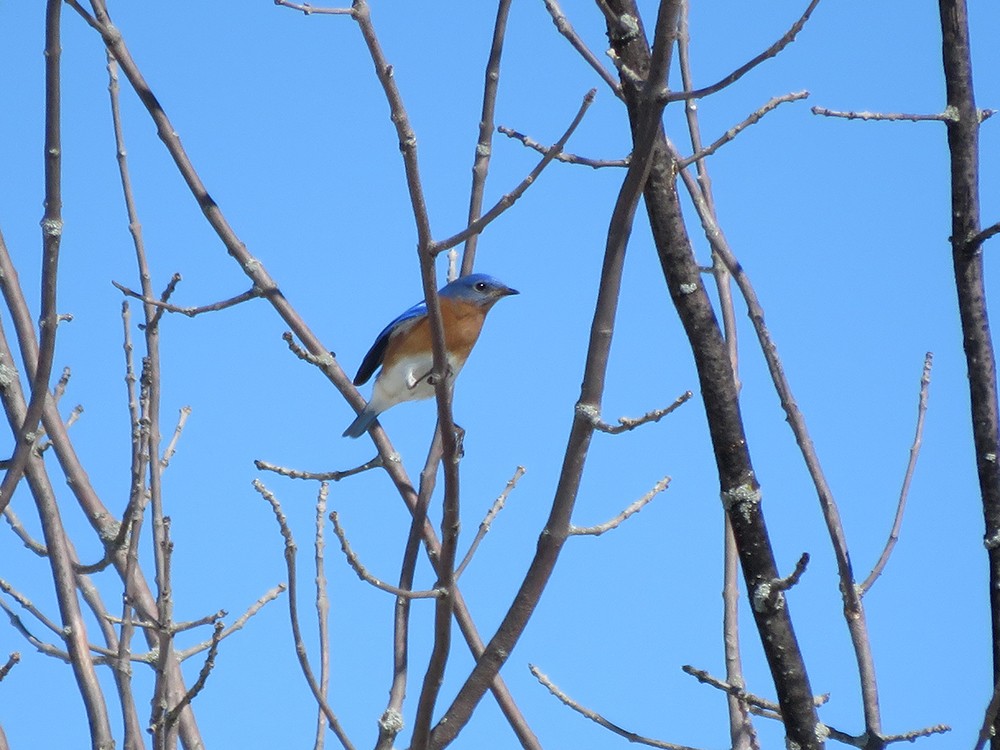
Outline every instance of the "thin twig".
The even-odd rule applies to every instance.
[[[504,489],[495,500],[480,525],[478,531],[461,563],[457,566],[455,574],[456,579],[460,578],[465,569],[469,564],[479,545],[490,529],[493,521],[503,508],[508,497],[526,471],[523,466],[518,466],[512,476],[508,481]]]
[[[177,704],[167,712],[164,718],[164,728],[168,731],[177,721],[181,713],[201,691],[204,687],[208,677],[214,667],[219,644],[223,636],[224,624],[218,620],[215,624],[210,648],[203,665],[196,680]]]
[[[31,380],[30,395],[23,421],[15,435],[16,445],[0,487],[0,510],[6,508],[21,478],[37,437],[37,430],[49,392],[49,383],[54,361],[58,320],[57,299],[57,281],[63,224],[62,211],[61,154],[61,0],[48,0],[46,6],[45,41],[45,105],[44,212],[42,220],[41,304],[38,351]],[[97,716],[101,711],[93,690],[82,685],[89,714],[102,725],[94,731],[103,736],[106,728]]]
[[[869,575],[859,587],[861,595],[865,595],[883,571],[898,540],[911,481],[914,473],[922,442],[922,435],[927,408],[933,353],[927,352],[925,358],[920,384],[918,403],[918,414],[914,439],[909,452],[909,459],[904,476],[893,524],[886,544],[878,560]]]
[[[48,551],[44,544],[33,538],[27,531],[21,523],[16,513],[9,506],[3,510],[3,516],[10,526],[12,531],[20,538],[24,546],[40,557],[48,556]]]
[[[719,148],[735,139],[742,131],[760,121],[764,116],[784,103],[802,100],[809,96],[809,91],[799,91],[772,98],[742,121],[728,130],[720,137],[707,147],[698,150],[690,156],[678,161],[678,168],[682,169],[715,153]]]
[[[53,391],[54,400],[58,403],[64,394],[69,382],[71,375],[71,369],[68,367],[64,367],[61,375]]]
[[[943,724],[938,724],[915,730],[898,734],[884,736],[882,739],[887,744],[902,742],[913,742],[917,739],[928,736],[950,732],[952,729],[949,725]]]
[[[783,592],[794,586],[799,580],[804,572],[809,561],[809,553],[803,553],[792,572],[789,576],[768,581],[761,582],[752,593],[752,605],[755,611],[760,612],[768,611],[777,606],[781,606],[780,602],[783,600]]]
[[[750,705],[764,711],[770,712],[780,716],[780,707],[778,703],[761,697],[748,691],[742,687],[731,684],[715,677],[708,672],[689,665],[685,665],[680,668],[687,674],[696,678],[699,682],[716,688],[736,697]],[[830,700],[829,694],[814,696],[813,702],[816,707],[821,706]]]
[[[168,303],[170,298],[173,294],[182,279],[181,274],[175,272],[167,284],[159,299],[160,303]],[[157,326],[165,310],[163,307],[158,307],[155,312],[149,325]]]
[[[773,582],[771,588],[771,592],[781,592],[789,590],[798,583],[805,571],[810,559],[809,553],[803,553],[798,560],[792,573]]]
[[[555,159],[563,163],[583,165],[596,169],[611,167],[626,168],[629,163],[629,158],[617,159],[594,159],[563,151],[556,155]],[[506,126],[501,125],[497,129],[500,133],[520,142],[526,147],[543,154],[547,153],[549,148],[529,136]]]
[[[318,637],[320,652],[320,690],[325,700],[329,700],[330,656],[329,613],[330,607],[325,569],[325,520],[329,489],[328,482],[321,482],[317,496],[315,516],[314,561],[316,574],[315,584]],[[326,736],[326,717],[322,710],[317,707],[317,724],[313,750],[323,750]]]
[[[490,223],[512,206],[537,179],[543,170],[556,158],[580,123],[593,101],[597,90],[592,88],[584,97],[578,112],[566,130],[557,142],[546,151],[545,155],[531,172],[510,192],[502,196],[492,208],[461,231],[447,239],[431,243],[427,252],[435,255],[459,244],[473,235],[481,233]]]
[[[622,417],[618,419],[619,425],[614,426],[602,421],[600,414],[593,409],[582,403],[577,403],[577,411],[592,424],[596,430],[610,434],[619,434],[630,431],[643,424],[658,422],[665,416],[671,413],[689,400],[694,394],[690,391],[686,391],[669,406],[664,408],[653,410],[638,418]]]
[[[379,734],[376,750],[392,750],[395,746],[395,739],[403,727],[403,704],[406,694],[409,671],[409,630],[412,601],[407,598],[397,598],[393,621],[393,677],[390,688],[388,705],[379,720]],[[413,589],[418,553],[422,536],[433,538],[433,530],[429,534],[425,529],[433,529],[427,518],[427,512],[434,491],[443,450],[440,430],[436,429],[421,472],[415,501],[411,507],[411,521],[400,569],[399,588],[408,591]],[[415,727],[423,727],[420,731],[426,734],[430,711],[418,703],[417,713],[413,720]],[[435,539],[434,552],[430,560],[439,567],[441,545]],[[517,727],[519,723],[512,721],[512,726]],[[411,747],[420,747],[411,742]]]
[[[575,31],[556,0],[544,0],[545,5],[557,29],[569,42],[610,88],[617,98],[622,96],[620,84],[613,74],[604,67],[597,55],[591,51]]]
[[[49,618],[25,595],[16,589],[6,579],[0,579],[0,591],[4,592],[20,605],[24,610],[30,614],[40,623],[59,637],[63,638],[65,634],[62,627]]]
[[[696,750],[691,747],[645,737],[620,727],[593,710],[586,708],[562,691],[543,673],[534,664],[529,664],[529,669],[538,681],[554,696],[565,705],[601,726],[631,742],[666,750]]]
[[[776,714],[780,716],[780,707],[777,702],[771,701],[751,693],[741,686],[731,684],[715,677],[705,670],[698,669],[690,665],[684,665],[680,668],[687,674],[693,677],[702,683],[718,689],[753,707]]]
[[[499,0],[491,47],[485,73],[483,100],[479,128],[479,135],[474,158],[472,171],[473,175],[467,224],[471,224],[481,216],[484,195],[492,148],[492,143],[495,115],[495,108],[500,76],[500,66],[511,0]],[[470,274],[473,270],[479,234],[473,234],[466,239],[461,266],[461,275]],[[449,266],[455,268],[455,255],[452,251]],[[449,282],[456,277],[449,271]]]
[[[987,240],[1000,233],[1000,221],[983,230],[969,241],[966,246],[966,252],[974,252]]]
[[[382,590],[402,598],[412,599],[427,598],[435,598],[440,596],[444,593],[439,589],[416,591],[402,589],[387,583],[371,574],[360,561],[357,555],[351,548],[345,532],[339,522],[338,512],[334,511],[328,515],[333,524],[334,529],[348,562],[359,578]]]
[[[13,668],[21,659],[20,653],[15,651],[10,654],[5,664],[0,669],[0,682],[4,679]]]
[[[373,469],[384,467],[383,457],[379,455],[369,461],[355,468],[340,471],[318,472],[309,472],[281,466],[259,459],[254,460],[255,467],[262,471],[270,471],[289,478],[298,479],[338,482],[345,478]]]
[[[166,311],[192,317],[205,313],[219,311],[256,298],[263,296],[262,292],[255,287],[231,298],[207,305],[199,306],[180,307],[161,300],[145,296],[132,290],[116,281],[112,280],[112,284],[124,294],[142,301],[144,303]],[[153,319],[158,322],[158,316]]]
[[[162,467],[166,468],[176,451],[176,447],[187,420],[192,411],[192,407],[187,405],[180,408],[178,421],[173,435],[160,461]]]
[[[355,750],[353,745],[340,724],[338,719],[324,697],[316,680],[309,662],[307,650],[301,632],[298,615],[296,563],[297,546],[279,501],[260,481],[255,479],[252,484],[254,488],[270,505],[277,521],[281,534],[285,541],[285,557],[288,576],[288,591],[289,613],[296,653],[303,673],[317,703],[323,711],[332,730],[341,742],[345,750]]]
[[[274,0],[274,4],[278,6],[286,7],[290,9],[300,11],[305,15],[352,15],[354,11],[350,8],[338,8],[334,7],[330,8],[318,7],[312,5],[308,3],[296,3],[289,0]]]
[[[654,485],[652,489],[643,496],[629,505],[615,517],[601,524],[588,527],[579,527],[571,525],[569,531],[569,535],[580,535],[599,536],[608,531],[616,528],[631,516],[637,513],[668,487],[671,480],[670,477],[665,477]]]
[[[766,50],[731,73],[716,83],[700,89],[670,93],[667,97],[667,102],[702,98],[714,93],[732,84],[754,68],[768,59],[773,58],[792,42],[808,20],[820,0],[812,0],[800,17],[779,40]]]
[[[282,334],[282,338],[286,343],[289,349],[293,353],[299,358],[322,369],[333,363],[335,356],[334,352],[328,352],[321,356],[315,355],[299,346],[296,342],[293,335],[289,330]]]
[[[205,625],[218,623],[224,617],[228,616],[228,610],[221,609],[213,613],[193,620],[171,623],[170,628],[174,634],[191,630],[201,627]]]
[[[257,614],[264,606],[275,599],[287,590],[287,584],[281,583],[266,592],[224,631],[221,637],[222,641],[243,628],[250,618]],[[184,661],[195,655],[204,651],[211,646],[211,640],[207,640],[182,650],[176,650],[177,661]]]
[[[956,118],[956,113],[947,111],[935,114],[891,113],[886,113],[863,111],[838,111],[819,106],[813,106],[810,111],[815,115],[853,120],[855,119],[867,121],[908,121],[912,122],[931,121],[950,121]]]
[[[43,654],[57,658],[67,663],[71,663],[71,657],[67,651],[56,646],[42,641],[31,633],[20,617],[10,606],[5,600],[0,599],[0,607],[7,615],[13,628],[18,632],[38,651]]]
[[[77,404],[71,411],[65,422],[65,428],[68,430],[80,417],[84,411],[84,406]],[[48,450],[53,444],[53,440],[45,440],[39,442],[36,448],[37,453],[41,454]]]

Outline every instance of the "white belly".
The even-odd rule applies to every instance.
[[[429,381],[428,376],[433,366],[433,358],[427,355],[416,355],[402,358],[389,372],[384,367],[375,382],[371,401],[378,411],[381,412],[398,403],[406,401],[427,399],[435,396],[435,388]],[[463,363],[459,364],[449,355],[449,379],[455,379]]]

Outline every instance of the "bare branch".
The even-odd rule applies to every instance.
[[[326,482],[321,482],[317,496],[315,514],[314,560],[316,574],[315,581],[318,637],[320,652],[320,674],[319,687],[324,699],[329,700],[330,654],[329,615],[330,605],[327,590],[327,580],[325,570],[325,519],[330,485]],[[317,708],[317,716],[316,737],[314,743],[314,750],[323,750],[326,736],[326,720],[322,709]]]
[[[355,750],[339,721],[323,695],[316,680],[309,662],[307,650],[301,632],[298,615],[296,562],[297,546],[278,499],[259,480],[253,479],[252,486],[270,505],[279,526],[280,532],[285,541],[285,557],[288,576],[288,591],[289,613],[296,653],[303,673],[317,703],[323,711],[332,730],[341,742],[345,750]]]
[[[328,352],[321,356],[315,355],[299,346],[295,341],[293,334],[289,331],[282,333],[282,338],[286,343],[289,349],[299,358],[322,369],[333,363],[335,356],[334,352]]]
[[[379,455],[369,461],[357,467],[348,470],[324,472],[310,472],[284,467],[259,459],[254,460],[255,467],[259,470],[270,471],[289,478],[296,479],[327,481],[340,481],[345,478],[373,469],[384,467],[383,456]]]
[[[878,560],[869,575],[859,587],[861,595],[865,595],[883,571],[898,540],[911,481],[922,444],[922,435],[927,408],[933,353],[927,352],[925,357],[919,392],[917,421],[914,439],[910,449],[908,465],[905,472],[894,521],[886,544]]]
[[[755,611],[760,612],[768,611],[778,607],[782,606],[783,592],[789,589],[796,584],[804,572],[809,561],[809,553],[803,553],[796,565],[794,571],[788,576],[762,582],[751,592],[752,598],[752,605]]]
[[[580,123],[593,101],[597,90],[592,88],[585,96],[576,116],[558,141],[546,151],[545,155],[524,180],[510,192],[501,197],[494,206],[478,219],[472,222],[460,232],[444,240],[433,242],[428,246],[428,252],[435,255],[455,246],[470,237],[480,233],[494,220],[514,204],[535,181],[544,169],[556,158]]]
[[[66,420],[64,425],[67,430],[78,420],[84,411],[84,406],[77,404],[79,405],[74,406]],[[36,450],[39,454],[43,453],[50,448],[53,444],[52,440],[45,440],[38,443]]]
[[[985,712],[983,724],[979,732],[975,750],[984,750],[984,749],[993,736],[993,729],[1000,711],[1000,681],[995,686],[992,696]]]
[[[0,579],[0,589],[20,605],[24,610],[30,614],[40,623],[62,639],[65,635],[63,628],[43,614],[29,598],[14,588],[9,582],[4,579]]]
[[[586,708],[571,698],[561,690],[543,673],[534,665],[529,665],[530,670],[537,680],[565,705],[601,726],[633,743],[636,743],[665,750],[696,750],[688,746],[671,743],[642,736],[618,726],[594,711]]]
[[[886,113],[862,111],[838,111],[819,106],[813,106],[810,111],[815,115],[853,120],[854,119],[869,121],[908,121],[912,122],[929,121],[945,121],[954,120],[957,115],[953,112],[947,111],[936,114]]]
[[[214,667],[219,644],[223,636],[224,624],[217,620],[214,627],[212,641],[206,659],[199,673],[198,677],[179,702],[164,715],[164,728],[168,731],[177,721],[181,713],[202,690],[211,671]]]
[[[384,582],[371,574],[360,562],[358,556],[351,548],[345,532],[339,522],[338,512],[332,511],[329,516],[348,562],[359,578],[386,592],[398,597],[410,599],[429,598],[441,597],[445,593],[439,589],[420,591],[405,590]]]
[[[492,685],[521,635],[551,575],[567,536],[583,468],[594,430],[592,424],[577,411],[574,415],[563,465],[548,520],[539,540],[531,565],[498,629],[444,715],[438,721],[431,735],[431,748],[442,748],[454,740],[468,721],[486,690]],[[652,168],[654,148],[660,128],[664,100],[655,95],[646,103],[644,115],[634,129],[634,158],[627,171],[618,195],[609,225],[601,276],[591,329],[579,402],[592,405],[599,411],[603,394],[620,291],[625,254],[639,200]],[[670,60],[670,45],[664,40],[673,38],[677,20],[677,6],[668,2],[660,6],[654,39],[655,56],[650,66],[651,91],[662,87]]]
[[[575,31],[556,0],[544,0],[545,5],[559,33],[563,35],[584,59],[597,73],[617,97],[621,97],[620,83],[611,72],[606,69],[596,54],[591,51]]]
[[[809,96],[809,91],[800,91],[772,98],[766,103],[751,114],[744,120],[728,130],[719,138],[710,145],[679,161],[678,168],[683,169],[691,164],[715,153],[720,148],[734,139],[742,131],[758,122],[767,114],[775,109],[783,103],[801,100]]]
[[[950,732],[952,728],[948,725],[942,724],[938,724],[927,727],[899,734],[887,735],[882,738],[886,744],[902,742],[913,742],[917,739],[928,736]]]
[[[803,553],[797,563],[792,573],[788,576],[774,581],[771,587],[772,594],[776,592],[782,592],[788,590],[798,583],[801,577],[804,573],[809,562],[810,558],[809,553]]]
[[[176,450],[177,441],[178,442],[187,420],[192,411],[192,406],[185,405],[179,411],[179,418],[173,435],[160,461],[162,468],[167,467]]]
[[[876,676],[861,596],[857,589],[849,557],[847,541],[837,504],[823,470],[803,416],[794,397],[775,344],[765,323],[764,311],[747,274],[732,252],[724,235],[695,178],[684,169],[680,175],[696,208],[713,251],[735,280],[743,296],[774,385],[813,482],[831,541],[837,563],[846,621],[858,662],[867,732],[872,736],[881,735],[881,723]],[[769,595],[767,578],[763,578],[757,585],[754,594],[755,605],[762,606],[778,601]],[[738,491],[731,499],[741,503]],[[818,720],[814,712],[811,721]],[[676,153],[668,140],[668,147]],[[809,733],[803,726],[802,731]]]
[[[281,583],[266,592],[224,631],[221,638],[223,640],[243,628],[250,618],[257,614],[265,605],[274,600],[287,589],[287,584]],[[176,650],[177,661],[183,661],[211,647],[212,640],[207,640],[201,643],[183,650]]]
[[[221,609],[213,613],[194,620],[178,622],[174,622],[169,625],[171,632],[175,634],[201,627],[205,625],[219,623],[224,617],[228,616],[228,611]]]
[[[493,521],[503,508],[508,497],[526,471],[523,466],[518,466],[513,475],[508,481],[504,489],[493,503],[480,525],[478,531],[462,561],[456,569],[455,578],[459,579],[468,565],[482,540],[489,531]]]
[[[708,672],[689,665],[684,665],[680,668],[687,674],[696,678],[699,682],[719,689],[747,704],[756,708],[773,713],[780,716],[780,707],[776,702],[770,701],[747,691],[745,688],[728,683],[713,676]]]
[[[755,714],[774,720],[781,720],[780,706],[776,703],[760,697],[742,688],[718,679],[706,671],[685,664],[681,669],[702,683],[716,688],[748,704]],[[901,734],[881,736],[876,739],[882,745],[904,741],[913,741],[923,736],[950,731],[950,727],[942,724]],[[859,748],[866,748],[871,738],[866,735],[855,736],[825,725],[830,739]],[[814,696],[814,703],[818,708],[829,700],[829,694]]]
[[[511,0],[499,0],[491,47],[485,73],[483,101],[479,127],[479,135],[473,163],[473,175],[467,224],[471,224],[481,216],[485,187],[492,150],[492,143],[495,114],[495,108],[500,76],[500,65]],[[468,237],[465,243],[461,267],[461,275],[470,274],[473,270],[478,240],[478,233]],[[453,272],[455,265],[453,252],[448,278],[450,282],[458,275]]]
[[[0,681],[2,681],[13,668],[21,659],[20,653],[15,651],[10,654],[8,659],[4,665],[0,667]]]
[[[175,272],[167,284],[159,299],[160,303],[167,303],[182,279],[181,274]],[[154,326],[158,325],[165,310],[163,307],[158,307],[147,325]]]
[[[692,391],[687,391],[677,398],[674,403],[667,407],[651,411],[638,418],[621,417],[618,419],[619,425],[613,426],[601,420],[600,414],[589,406],[581,403],[577,403],[577,411],[583,418],[588,420],[596,430],[610,434],[619,434],[630,431],[643,424],[658,422],[665,416],[671,413],[689,400],[693,395]]]
[[[411,521],[400,569],[399,588],[412,591],[421,536],[428,540],[428,548],[433,550],[430,559],[435,568],[441,567],[441,544],[437,542],[427,517],[427,512],[436,484],[443,448],[440,429],[436,429],[419,478],[419,485],[414,502],[410,503]],[[396,737],[403,727],[403,703],[406,695],[409,670],[409,628],[412,601],[406,597],[396,600],[393,624],[393,676],[389,691],[389,702],[379,721],[379,735],[376,750],[394,750]],[[421,698],[414,721],[414,733],[419,729],[425,736],[433,706],[423,705],[425,691],[421,691]],[[512,727],[519,727],[518,721],[511,720]],[[452,591],[458,600],[457,585]],[[478,643],[479,653],[483,649]],[[418,747],[411,741],[411,746]]]
[[[5,519],[10,526],[12,531],[20,538],[25,547],[41,557],[47,556],[48,552],[44,544],[34,539],[23,526],[13,509],[8,506],[3,513]]]
[[[973,252],[979,248],[985,241],[1000,233],[1000,222],[998,222],[983,230],[968,242],[966,248],[966,252]]]
[[[205,313],[219,311],[256,298],[263,296],[263,292],[255,287],[231,298],[207,305],[192,307],[180,307],[161,300],[150,298],[132,290],[116,281],[112,280],[112,284],[124,294],[137,299],[144,303],[168,312],[178,313],[189,317],[193,317]],[[153,321],[159,320],[157,315]]]
[[[780,39],[763,52],[716,83],[706,87],[690,91],[672,92],[667,97],[667,102],[702,98],[714,93],[732,84],[761,63],[777,55],[794,40],[805,24],[820,0],[811,0],[810,4],[799,18]]]
[[[58,403],[64,394],[69,382],[71,375],[71,369],[68,367],[64,367],[60,378],[53,390],[53,394],[54,400]]]
[[[290,9],[300,11],[305,15],[320,15],[324,14],[333,15],[353,15],[353,10],[349,8],[329,8],[317,7],[307,3],[296,3],[289,0],[274,0],[275,5],[289,8]]]
[[[209,193],[182,146],[177,131],[148,85],[130,53],[119,30],[112,23],[103,0],[93,0],[97,16],[91,25],[99,32],[148,111],[162,140],[206,218],[240,268],[251,278],[257,288],[273,292],[264,296],[309,352],[318,357],[327,355],[329,351],[282,294],[278,293],[277,284],[259,260],[252,255],[234,231]],[[373,437],[386,462],[384,467],[409,508],[413,511],[415,493],[401,463],[394,460],[396,454],[383,431],[377,430]],[[528,747],[538,747],[501,678],[496,676],[489,682],[495,697],[522,744]],[[472,652],[478,658],[484,646],[464,602],[456,590],[455,615]],[[364,401],[348,377],[332,358],[321,370],[351,404],[358,405]],[[375,50],[376,70],[384,85],[393,86],[390,68],[379,50]],[[408,127],[399,127],[400,143],[407,154],[415,141]],[[430,549],[438,550],[440,545],[431,527],[425,523],[421,531]],[[136,593],[148,598],[148,592],[140,588]],[[152,612],[151,599],[143,604]],[[362,9],[367,12],[367,4],[361,2]],[[361,23],[363,35],[367,28]],[[30,315],[25,315],[24,321],[30,320]]]
[[[38,349],[31,380],[31,391],[23,421],[15,435],[16,445],[0,487],[0,510],[6,508],[21,477],[37,437],[37,430],[49,391],[49,380],[52,372],[59,315],[57,308],[57,280],[63,223],[62,215],[61,164],[61,0],[48,0],[46,7],[45,39],[45,105],[44,212],[42,220],[41,306]],[[110,730],[99,717],[101,710],[92,689],[83,689],[88,715],[100,724],[95,730],[99,735],[110,734]]]
[[[671,480],[670,477],[664,477],[648,492],[643,496],[629,505],[615,517],[599,525],[587,527],[579,527],[571,525],[569,531],[569,535],[582,535],[599,536],[608,531],[616,528],[631,516],[637,513],[663,491],[668,487]]]
[[[33,646],[41,653],[57,658],[68,663],[72,661],[68,652],[54,645],[42,641],[31,633],[18,614],[10,607],[5,600],[0,599],[0,606],[7,614],[12,626]]]
[[[685,664],[681,669],[687,674],[695,678],[700,682],[723,691],[758,709],[778,715],[774,718],[780,718],[780,707],[778,703],[763,698],[746,690],[745,688],[728,683],[713,676],[709,672]],[[829,693],[813,697],[813,704],[818,707],[826,703],[829,699]]]
[[[628,157],[621,159],[595,159],[566,152],[561,152],[554,157],[558,161],[570,164],[578,164],[596,169],[610,167],[627,167],[629,163]],[[497,131],[509,137],[519,141],[525,146],[543,154],[547,153],[549,148],[526,135],[506,126],[498,126]]]

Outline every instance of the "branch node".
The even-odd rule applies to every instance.
[[[777,578],[770,581],[761,582],[754,590],[752,600],[753,609],[757,612],[762,613],[782,609],[785,605],[784,592],[796,585],[805,571],[810,558],[809,553],[803,553],[791,574],[783,578]]]

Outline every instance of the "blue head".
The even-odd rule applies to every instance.
[[[479,273],[461,277],[443,287],[439,292],[439,296],[488,308],[504,297],[519,294],[517,290],[509,287],[490,275]]]

